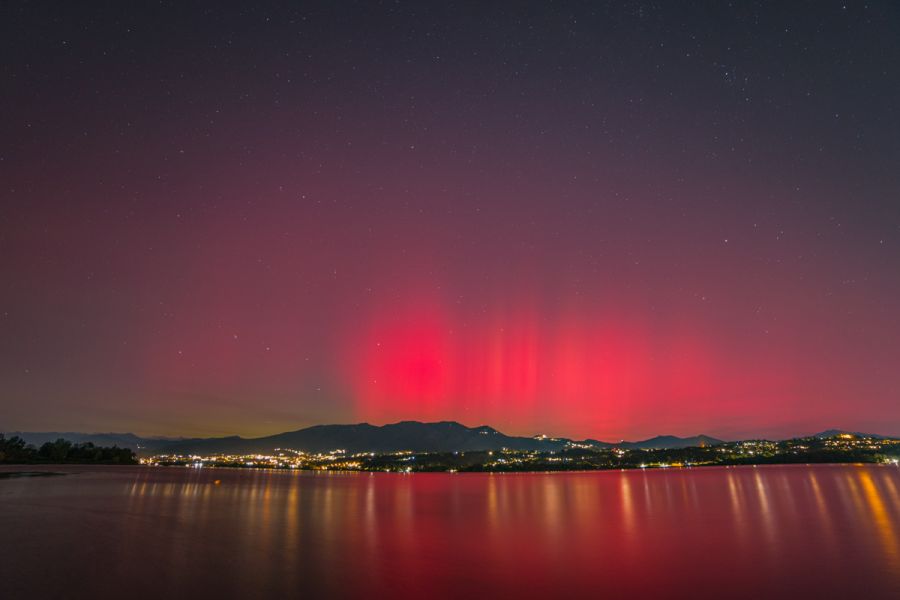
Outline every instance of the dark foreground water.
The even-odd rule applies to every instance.
[[[330,474],[214,469],[123,467],[60,467],[67,476],[0,479],[0,597],[7,598],[186,598],[442,597],[497,598],[567,597],[699,598],[705,597],[772,598],[900,598],[900,468],[861,466],[781,466],[679,470],[540,474]]]

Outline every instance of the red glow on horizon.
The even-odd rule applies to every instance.
[[[424,418],[439,418],[449,398],[452,354],[447,336],[446,325],[439,318],[426,314],[420,314],[413,317],[389,317],[383,322],[373,324],[363,347],[357,370],[351,379],[356,382],[356,392],[364,400],[367,411],[373,414],[396,413],[400,419],[409,409]]]
[[[545,422],[545,430],[575,432],[588,437],[637,423],[652,416],[674,419],[685,406],[704,406],[728,390],[724,366],[716,362],[711,342],[698,334],[667,330],[655,331],[638,319],[587,316],[573,311],[556,319],[539,320],[537,311],[519,310],[504,316],[500,311],[475,322],[465,322],[433,301],[429,307],[371,315],[363,337],[350,337],[346,377],[352,381],[356,418],[369,421],[455,419],[470,424],[489,424],[521,430]]]

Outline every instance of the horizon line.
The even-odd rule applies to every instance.
[[[0,431],[0,434],[51,434],[106,435],[132,435],[139,438],[150,439],[169,439],[173,440],[238,438],[249,440],[265,438],[309,429],[314,427],[367,425],[378,428],[406,423],[430,424],[430,425],[446,423],[456,424],[469,429],[489,428],[509,437],[534,438],[543,436],[549,439],[564,439],[574,441],[582,441],[591,440],[604,443],[640,442],[662,437],[672,437],[682,439],[694,437],[706,437],[725,442],[752,440],[784,440],[814,437],[824,432],[832,431],[900,439],[900,435],[858,431],[836,427],[828,427],[812,433],[781,437],[750,436],[729,439],[712,434],[700,433],[681,435],[666,433],[658,433],[645,438],[640,437],[636,439],[619,438],[615,441],[608,441],[592,436],[578,438],[564,435],[553,435],[541,433],[531,434],[510,434],[486,423],[472,426],[453,419],[430,420],[402,419],[401,420],[374,424],[367,421],[335,423],[319,423],[293,429],[287,429],[269,434],[245,436],[237,433],[227,434],[189,435],[155,434],[140,434],[133,431],[81,431],[70,429],[25,430],[20,428]]]

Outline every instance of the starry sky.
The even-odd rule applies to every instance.
[[[552,2],[92,3],[16,1],[0,6],[0,430],[128,431],[174,435],[263,435],[320,423],[451,419],[519,434],[541,433],[612,440],[703,433],[729,438],[806,434],[830,427],[900,435],[900,6],[893,2]]]

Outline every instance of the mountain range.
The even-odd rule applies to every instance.
[[[61,438],[77,443],[91,442],[99,446],[116,445],[129,448],[143,456],[158,454],[226,454],[269,453],[278,448],[299,450],[309,452],[325,452],[336,449],[343,449],[350,453],[361,452],[385,453],[405,450],[424,452],[483,451],[505,448],[520,450],[549,451],[562,449],[569,443],[598,448],[651,449],[684,447],[720,444],[721,440],[704,435],[682,438],[669,435],[658,436],[642,441],[610,443],[591,439],[575,441],[566,438],[509,436],[489,426],[469,427],[453,421],[426,423],[413,420],[378,426],[366,423],[342,425],[321,425],[259,438],[246,438],[235,436],[212,438],[172,438],[140,437],[130,433],[24,432],[8,432],[7,437],[17,435],[28,443],[38,445]]]
[[[504,448],[534,451],[557,451],[572,443],[593,448],[652,449],[666,449],[718,445],[724,441],[705,435],[682,437],[662,435],[644,440],[613,443],[590,439],[578,441],[566,438],[509,436],[489,426],[469,427],[453,421],[431,422],[403,421],[381,426],[366,423],[339,425],[320,425],[264,437],[246,438],[236,436],[209,438],[182,438],[142,437],[129,433],[25,432],[7,432],[6,437],[15,435],[36,446],[61,438],[77,443],[90,442],[99,446],[118,446],[132,449],[140,456],[159,454],[235,454],[270,453],[279,448],[315,452],[326,452],[342,448],[350,453],[363,452],[385,453],[407,450],[418,452],[484,451]],[[882,436],[833,429],[818,433],[812,437],[831,437],[846,433],[877,438]]]

